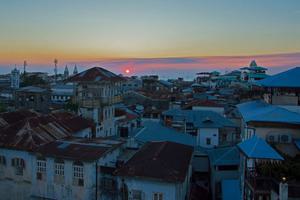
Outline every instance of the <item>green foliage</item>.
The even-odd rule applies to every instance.
[[[36,75],[26,76],[26,75],[22,77],[22,81],[23,79],[21,86],[23,87],[37,85],[45,85],[47,84],[43,79]]]
[[[6,106],[4,105],[0,102],[0,113],[5,112],[6,112]]]
[[[76,113],[78,110],[79,106],[76,104],[72,103],[72,101],[69,101],[64,105],[64,109],[68,111],[71,111]]]
[[[262,175],[269,177],[273,177],[279,180],[283,177],[287,177],[289,181],[290,180],[300,180],[300,160],[299,156],[294,158],[293,158],[286,156],[285,155],[285,160],[280,163],[272,163],[274,164],[269,163],[265,163],[260,165],[259,168],[261,170],[259,170]]]

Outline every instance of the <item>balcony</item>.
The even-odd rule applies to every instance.
[[[122,100],[121,96],[119,95],[120,96],[109,97],[91,98],[82,99],[78,99],[78,104],[81,106],[91,108],[95,108],[100,107],[107,106],[121,102]]]

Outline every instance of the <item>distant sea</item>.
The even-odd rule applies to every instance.
[[[59,73],[63,73],[66,64],[71,74],[76,63],[79,72],[91,67],[97,66],[105,68],[117,74],[123,74],[127,76],[131,76],[135,75],[137,76],[154,74],[159,75],[161,79],[168,79],[181,77],[188,80],[192,80],[196,77],[196,73],[201,72],[218,71],[223,73],[238,69],[245,66],[248,66],[252,60],[256,60],[258,65],[268,68],[268,74],[274,74],[300,65],[300,53],[291,53],[287,54],[282,54],[247,56],[225,56],[203,57],[188,57],[148,58],[139,58],[117,59],[97,59],[86,61],[60,61],[58,57],[58,67]],[[54,74],[53,63],[36,64],[30,64],[30,60],[27,60],[28,64],[27,71],[37,71],[46,72],[50,74]],[[9,73],[16,65],[18,69],[23,70],[22,63],[13,63],[9,64],[0,64],[0,73]],[[127,74],[124,72],[128,69],[130,72]]]

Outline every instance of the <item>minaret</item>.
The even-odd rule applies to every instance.
[[[77,74],[78,72],[76,64],[75,65],[73,72],[73,75]]]
[[[57,66],[58,60],[56,59],[54,59],[55,68],[54,69],[55,79],[55,83],[57,80]]]
[[[16,66],[11,72],[11,88],[16,89],[18,89],[20,85],[20,74],[19,70],[17,70]]]
[[[64,77],[66,80],[69,76],[69,71],[67,65],[65,67],[64,73]]]

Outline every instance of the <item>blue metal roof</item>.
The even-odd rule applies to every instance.
[[[196,137],[188,134],[185,134],[174,129],[163,126],[159,121],[149,120],[143,120],[143,122],[144,128],[135,135],[135,139],[138,141],[142,142],[157,141],[169,141],[183,144],[191,146],[196,146]]]
[[[239,165],[240,159],[239,159],[240,157],[238,148],[235,146],[231,146],[233,147],[227,147],[219,148],[208,150],[207,151],[211,165],[211,166],[226,165]]]
[[[295,144],[298,149],[300,150],[300,139],[296,139],[298,140],[295,140]]]
[[[283,123],[296,124],[300,124],[300,114],[295,112],[293,112],[281,107],[265,103],[265,102],[259,100],[257,101],[252,101],[236,105],[243,118],[245,122],[255,121],[260,122],[276,122]]]
[[[300,78],[299,80],[300,74],[300,67],[296,67],[296,68],[291,69],[283,72],[266,78],[262,80],[255,82],[259,85],[266,87],[285,87],[300,88]]]
[[[256,159],[265,159],[280,160],[284,160],[282,156],[277,153],[266,141],[259,137],[255,136],[252,137],[242,142],[237,145],[238,147],[246,157]]]
[[[187,122],[193,123],[194,126],[200,128],[212,128],[233,127],[238,127],[233,122],[228,119],[217,113],[212,111],[194,110],[188,110],[172,109],[161,113],[164,115],[172,116],[174,120],[184,120]]]
[[[241,200],[241,196],[240,181],[237,179],[230,179],[226,180],[223,180],[222,183],[222,200]]]

